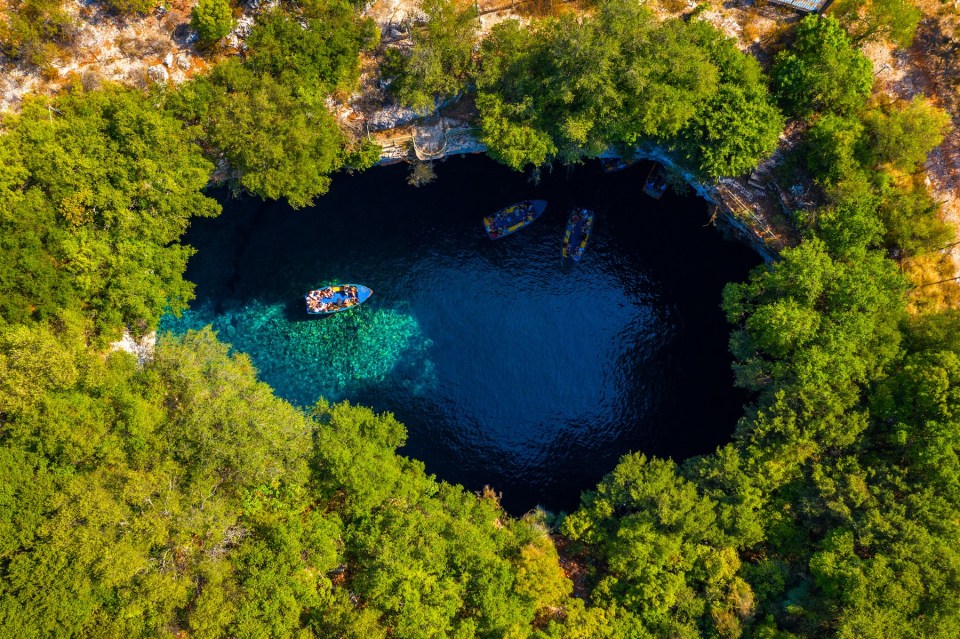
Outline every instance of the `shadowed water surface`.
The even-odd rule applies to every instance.
[[[726,325],[719,307],[724,282],[743,279],[759,259],[744,246],[725,240],[710,226],[704,201],[669,193],[657,202],[639,193],[649,164],[604,176],[595,164],[545,175],[537,186],[482,156],[438,163],[438,181],[419,190],[406,186],[404,166],[385,167],[335,179],[331,192],[310,209],[291,211],[286,205],[250,199],[226,200],[221,218],[195,222],[186,239],[198,249],[186,276],[197,284],[197,299],[182,319],[165,318],[162,329],[177,332],[211,323],[223,339],[251,356],[263,380],[291,402],[308,406],[322,396],[391,411],[409,428],[409,442],[400,452],[424,461],[429,472],[477,491],[487,483],[503,493],[503,504],[516,514],[540,504],[552,509],[573,509],[582,490],[591,488],[622,454],[636,450],[677,459],[708,452],[730,437],[744,397],[732,388]],[[330,317],[307,317],[302,296],[307,290],[334,283],[359,283],[375,290],[370,302]],[[511,202],[534,197],[550,201],[547,211],[535,224],[512,236],[490,242],[483,230],[481,217]],[[579,267],[566,274],[560,267],[560,242],[569,207],[577,205],[597,211],[594,235]]]

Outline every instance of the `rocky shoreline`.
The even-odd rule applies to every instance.
[[[779,260],[779,249],[771,244],[767,235],[760,231],[732,206],[728,197],[724,197],[724,192],[737,182],[723,178],[713,183],[706,183],[698,179],[694,174],[678,165],[665,149],[655,146],[637,148],[634,152],[635,159],[659,162],[671,172],[682,177],[683,181],[699,196],[715,208],[716,214],[713,219],[721,230],[746,243],[768,263]],[[474,136],[475,128],[469,122],[451,121],[449,126],[443,125],[443,147],[425,158],[419,157],[413,144],[390,143],[384,144],[379,166],[402,162],[439,161],[448,157],[487,152],[487,147]],[[421,129],[414,124],[413,131],[399,139],[415,141]],[[619,157],[613,150],[600,154],[597,159]]]

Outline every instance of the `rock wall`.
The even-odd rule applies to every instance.
[[[634,158],[658,162],[674,173],[681,176],[697,195],[716,207],[717,215],[715,219],[719,227],[750,246],[768,263],[779,259],[778,251],[771,247],[765,237],[746,220],[739,216],[722,195],[719,182],[705,183],[688,170],[680,166],[664,148],[656,146],[638,147],[634,152]],[[446,131],[447,137],[445,150],[434,159],[440,159],[451,156],[486,152],[488,148],[473,135],[475,128],[467,123],[457,121],[448,123]],[[380,165],[394,164],[403,161],[416,161],[409,144],[384,144]],[[619,156],[614,151],[609,150],[601,154],[598,158],[614,158]],[[415,125],[412,132],[404,136],[404,140],[411,139],[418,134]]]

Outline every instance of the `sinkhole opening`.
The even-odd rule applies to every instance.
[[[641,193],[651,165],[643,163],[606,175],[596,163],[544,173],[536,184],[480,155],[438,163],[436,181],[416,189],[407,185],[405,166],[382,167],[335,179],[330,192],[310,208],[294,211],[282,203],[223,197],[224,213],[217,219],[195,221],[184,240],[199,250],[188,265],[187,278],[196,283],[196,299],[182,318],[164,317],[160,329],[177,333],[211,324],[235,349],[249,354],[263,380],[292,403],[308,407],[323,396],[393,412],[408,429],[408,442],[399,452],[424,461],[428,472],[472,490],[494,487],[508,511],[518,515],[539,504],[553,511],[575,509],[581,491],[592,488],[623,454],[634,451],[678,460],[709,452],[730,438],[746,396],[733,387],[727,325],[719,305],[724,283],[741,280],[761,261],[747,246],[725,239],[708,223],[707,204],[697,197],[669,192],[657,201]],[[308,290],[336,283],[364,284],[375,292],[365,304],[330,316],[308,316],[303,297]],[[493,242],[487,237],[481,218],[515,201],[537,198],[549,202],[543,215],[523,230]],[[561,243],[570,210],[576,206],[595,211],[594,229],[579,266],[561,268]]]

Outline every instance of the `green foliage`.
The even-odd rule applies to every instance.
[[[343,166],[360,169],[372,166],[379,158],[378,147],[367,141],[351,141],[338,125],[327,105],[329,91],[352,91],[359,78],[359,50],[374,45],[379,35],[370,19],[360,19],[347,2],[310,2],[295,5],[282,5],[260,16],[247,41],[250,52],[246,64],[233,57],[217,65],[210,73],[182,86],[169,100],[169,109],[179,118],[191,124],[195,136],[210,155],[227,162],[233,187],[270,199],[284,198],[294,207],[307,206],[329,189],[330,174]]]
[[[6,4],[5,14],[0,18],[0,51],[13,58],[41,67],[49,65],[57,56],[61,47],[70,43],[74,37],[76,26],[73,17],[65,9],[61,0],[12,0]]]
[[[306,449],[310,445],[308,421],[253,378],[252,368],[245,357],[229,358],[211,334],[192,335],[182,343],[164,342],[157,347],[155,364],[139,372],[131,357],[120,353],[105,360],[83,348],[83,325],[59,332],[38,325],[3,329],[0,343],[7,368],[29,383],[34,395],[2,406],[5,429],[0,440],[0,461],[6,481],[3,492],[4,514],[19,526],[1,525],[0,626],[4,635],[89,634],[156,636],[165,634],[173,617],[186,608],[194,593],[193,574],[204,574],[247,536],[251,517],[241,520],[243,499],[262,486],[295,486],[307,480]]]
[[[236,184],[254,194],[271,199],[286,198],[293,207],[309,206],[314,198],[329,190],[330,174],[344,163],[345,138],[327,107],[323,93],[296,90],[265,74],[257,74],[234,58],[216,66],[209,75],[200,77],[182,88],[171,102],[175,114],[191,123],[201,125],[204,142],[219,150],[237,175]]]
[[[229,0],[199,0],[191,11],[190,25],[197,33],[201,44],[207,46],[214,44],[230,33],[234,24]]]
[[[942,139],[947,123],[946,115],[921,98],[899,109],[876,109],[863,112],[860,117],[825,114],[818,117],[807,133],[804,145],[807,167],[815,178],[826,188],[829,204],[804,221],[815,222],[818,234],[835,254],[851,256],[870,247],[884,246],[892,251],[913,255],[936,249],[950,241],[950,228],[938,217],[938,206],[923,186],[903,179],[900,173],[915,170]]]
[[[347,561],[352,567],[352,590],[400,636],[428,637],[449,631],[455,636],[465,636],[512,633],[522,636],[521,629],[530,625],[538,608],[564,591],[554,554],[538,558],[539,570],[553,578],[540,584],[517,578],[513,556],[524,566],[523,551],[530,543],[542,545],[542,534],[531,524],[507,521],[503,526],[495,503],[488,499],[478,499],[424,475],[422,463],[394,456],[393,449],[405,441],[405,430],[390,416],[377,416],[368,409],[320,403],[313,413],[321,425],[317,433],[315,465],[325,470],[319,489],[340,501],[348,546]],[[368,481],[374,471],[379,481]]]
[[[711,27],[699,21],[655,23],[647,10],[637,3],[609,0],[600,4],[595,18],[580,20],[569,17],[544,20],[525,30],[512,20],[499,24],[483,42],[477,102],[480,111],[481,137],[494,157],[517,169],[529,164],[539,166],[555,157],[565,162],[577,161],[584,155],[596,154],[611,146],[630,148],[649,142],[676,147],[702,173],[713,176],[745,172],[774,148],[783,120],[768,101],[761,71],[755,62],[736,51],[732,43]]]
[[[298,13],[284,7],[277,8],[259,17],[247,40],[249,67],[256,72],[269,74],[286,86],[301,87],[309,92],[351,91],[359,80],[359,51],[374,46],[380,33],[370,19],[360,20],[346,1],[333,1],[324,3],[307,3]]]
[[[192,289],[181,277],[189,250],[177,243],[192,215],[215,215],[218,206],[200,194],[212,168],[189,138],[229,164],[239,187],[302,206],[327,189],[332,170],[372,165],[380,153],[371,143],[349,144],[326,107],[327,93],[355,87],[358,50],[375,42],[375,33],[344,4],[312,1],[267,12],[254,29],[248,63],[228,60],[167,99],[114,89],[26,101],[22,114],[5,118],[0,144],[0,544],[0,636],[391,637],[497,637],[551,639],[748,636],[765,639],[958,636],[960,626],[960,312],[907,316],[904,278],[879,249],[910,254],[930,250],[951,237],[920,180],[908,177],[944,135],[945,116],[925,100],[864,112],[870,69],[833,19],[803,20],[795,47],[777,58],[774,77],[782,100],[795,115],[816,115],[800,152],[827,203],[798,217],[806,239],[724,293],[737,383],[753,393],[732,443],[682,465],[630,454],[561,522],[561,545],[536,515],[513,520],[488,496],[476,496],[427,476],[422,463],[395,454],[407,432],[391,415],[322,400],[307,414],[274,397],[243,354],[234,354],[209,330],[161,340],[148,361],[93,349],[123,324],[146,331],[164,307],[183,308]],[[773,147],[783,120],[769,102],[759,66],[701,20],[657,22],[637,3],[608,0],[590,18],[501,23],[485,41],[477,81],[481,134],[494,157],[515,168],[578,159],[606,147],[659,143],[706,175],[740,174]],[[411,56],[397,60],[395,90],[421,109],[464,88],[472,71],[475,15],[439,1],[426,7],[433,19],[415,33]],[[894,16],[899,2],[874,0],[846,23],[858,38],[905,37],[911,16]],[[881,27],[870,33],[857,29],[877,16]]]
[[[145,14],[150,12],[157,8],[160,3],[156,0],[106,0],[109,7],[120,13],[129,15],[140,14]]]
[[[860,156],[862,152],[862,141],[864,133],[864,125],[857,118],[826,114],[818,118],[805,137],[807,167],[815,178],[826,184],[834,184],[857,173],[860,168]]]
[[[908,256],[916,255],[941,248],[953,240],[953,230],[950,224],[941,219],[939,203],[935,202],[923,184],[900,187],[890,185],[883,189],[879,211],[880,219],[885,229],[884,245],[891,250],[895,249]]]
[[[380,161],[382,153],[382,148],[370,140],[364,137],[354,149],[349,152],[344,161],[345,166],[349,169],[364,170],[372,167]]]
[[[831,5],[831,15],[837,18],[847,29],[856,42],[886,39],[901,47],[909,47],[923,15],[911,0],[839,0]]]
[[[857,236],[857,219],[868,225],[883,191],[860,179],[839,182],[832,197],[837,204],[820,212],[814,238],[783,254],[784,260],[772,268],[757,271],[748,284],[728,286],[724,306],[737,327],[731,338],[739,383],[760,390],[756,406],[749,409],[738,430],[736,443],[716,459],[699,460],[689,468],[712,496],[737,491],[728,508],[766,525],[758,550],[766,558],[744,568],[742,573],[759,596],[759,615],[766,618],[756,636],[780,636],[784,626],[795,636],[823,636],[826,625],[834,637],[884,637],[949,636],[956,632],[960,619],[948,600],[960,592],[956,526],[943,524],[960,514],[960,495],[957,491],[959,426],[954,420],[958,384],[956,352],[937,349],[956,347],[947,325],[957,328],[952,314],[912,320],[904,357],[899,338],[905,314],[898,291],[903,285],[890,263],[868,247],[876,242],[877,230]]]
[[[734,368],[738,384],[761,392],[758,408],[762,411],[753,424],[745,425],[757,438],[792,436],[808,443],[807,455],[816,449],[851,445],[863,430],[863,422],[853,409],[862,402],[862,387],[877,377],[899,352],[899,323],[903,316],[901,295],[905,286],[894,266],[877,253],[868,253],[848,262],[831,258],[820,240],[809,240],[797,248],[783,251],[783,261],[772,269],[759,269],[747,284],[729,284],[724,294],[724,310],[736,328],[731,337],[731,348],[737,360]],[[788,424],[777,423],[788,416]],[[784,427],[796,432],[784,433]]]
[[[831,193],[833,200],[831,204],[820,209],[817,214],[817,232],[832,254],[848,259],[861,257],[868,248],[876,248],[885,234],[886,229],[878,210],[880,199],[875,193],[871,185],[857,173],[853,173],[851,179],[838,183]]]
[[[217,215],[220,206],[200,193],[213,166],[201,157],[198,149],[188,141],[179,122],[159,109],[154,101],[135,92],[110,87],[102,92],[68,94],[54,101],[29,99],[19,116],[8,120],[8,131],[0,148],[9,161],[2,172],[0,287],[0,317],[11,323],[59,316],[64,310],[81,311],[94,318],[98,330],[115,331],[125,323],[139,331],[155,324],[164,308],[182,309],[192,296],[192,286],[181,278],[190,249],[177,243],[193,215]]]
[[[886,110],[872,110],[865,114],[864,122],[869,140],[869,148],[870,156],[867,162],[874,165],[889,165],[895,169],[906,172],[914,171],[925,162],[930,151],[941,143],[949,127],[950,119],[948,113],[919,96],[903,107]]]
[[[957,353],[950,351],[921,351],[908,358],[895,376],[885,382],[876,394],[874,409],[881,418],[881,436],[887,444],[898,451],[892,457],[926,486],[941,488],[948,491],[960,481],[960,423],[957,411],[960,398],[960,363]]]
[[[715,503],[698,495],[695,485],[678,476],[672,462],[646,459],[643,455],[630,455],[621,460],[616,469],[599,484],[596,491],[584,494],[581,509],[564,520],[562,532],[585,545],[594,563],[604,567],[593,591],[593,600],[602,606],[621,605],[639,618],[650,636],[696,636],[701,632],[714,636],[739,637],[741,620],[751,612],[753,595],[748,585],[737,574],[741,563],[733,546],[716,524]]]
[[[775,150],[778,137],[783,128],[784,122],[778,110],[766,100],[765,92],[751,99],[740,89],[733,85],[725,85],[714,97],[695,124],[687,129],[695,147],[694,155],[696,163],[704,173],[711,176],[742,175],[750,172],[756,165],[758,159],[768,155]]]
[[[411,32],[412,46],[408,52],[402,53],[396,49],[389,49],[384,74],[392,79],[391,90],[400,102],[419,111],[428,112],[433,110],[438,99],[443,100],[456,95],[464,90],[468,76],[473,68],[473,53],[478,37],[478,25],[476,9],[473,3],[465,2],[460,6],[457,0],[420,0],[419,9],[426,17],[426,24],[413,26]]]
[[[572,584],[560,567],[558,553],[547,531],[535,526],[534,531],[540,530],[528,543],[520,548],[519,555],[515,563],[516,569],[515,592],[528,599],[538,611],[563,605],[572,590]]]
[[[843,115],[854,113],[864,106],[869,96],[873,82],[872,65],[867,57],[853,47],[847,34],[834,18],[809,15],[800,22],[796,32],[796,40],[791,48],[778,54],[774,62],[772,76],[776,96],[789,114],[799,117],[807,117],[816,112],[826,111]]]
[[[953,328],[960,319],[960,310],[952,309],[946,309],[941,311],[911,316],[905,328],[905,339],[911,352],[930,350],[948,350],[960,354],[960,333],[952,333]]]
[[[314,631],[322,636],[406,636],[530,636],[537,613],[564,603],[570,589],[551,541],[538,522],[509,520],[495,502],[434,481],[418,462],[398,457],[393,450],[405,440],[405,429],[390,416],[351,406],[318,404],[311,418],[271,395],[244,355],[231,355],[209,330],[161,340],[151,361],[141,368],[125,353],[104,358],[83,348],[83,322],[56,330],[43,326],[0,328],[0,369],[4,374],[0,468],[4,476],[0,505],[0,633],[21,636],[57,633],[167,637],[174,624],[197,636],[290,636]]]
[[[498,95],[481,94],[476,101],[481,113],[480,125],[483,131],[481,140],[488,146],[491,157],[515,170],[523,170],[527,165],[542,166],[557,154],[557,149],[548,133],[529,125],[517,123],[504,115],[505,110],[517,113],[529,109],[529,103],[519,107],[515,105],[507,107]]]

